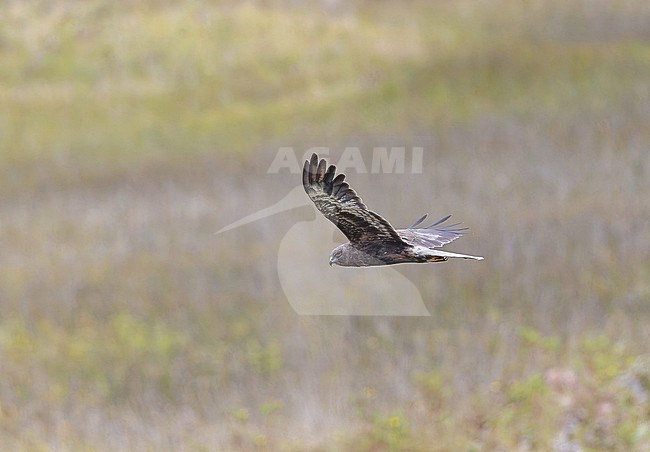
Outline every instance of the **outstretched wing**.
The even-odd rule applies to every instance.
[[[344,181],[346,175],[340,174],[335,176],[336,168],[333,164],[326,168],[328,163],[323,159],[319,162],[317,154],[313,154],[310,161],[305,161],[303,172],[303,185],[306,192],[321,213],[341,230],[351,243],[361,245],[377,242],[390,242],[405,245],[400,236],[390,224],[378,214],[369,210],[354,190],[350,188],[348,183]]]
[[[457,223],[444,226],[441,225],[451,217],[451,214],[434,223],[425,227],[418,227],[429,215],[425,215],[407,229],[401,229],[396,231],[405,242],[413,246],[424,246],[428,248],[440,247],[453,241],[463,235],[468,228],[462,227],[457,227],[462,223]]]

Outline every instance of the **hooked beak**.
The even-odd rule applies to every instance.
[[[329,266],[331,267],[333,263],[333,261],[331,257],[329,260]]]

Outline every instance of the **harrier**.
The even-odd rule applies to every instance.
[[[460,237],[467,228],[458,227],[460,223],[445,226],[441,225],[451,217],[451,214],[426,227],[419,227],[428,215],[423,216],[411,226],[406,229],[394,229],[389,222],[376,213],[368,209],[361,199],[345,180],[345,174],[335,175],[337,168],[333,165],[327,166],[326,161],[313,154],[310,161],[305,161],[303,172],[303,187],[320,212],[340,229],[350,242],[333,249],[328,263],[349,267],[361,267],[413,263],[439,262],[454,258],[482,260],[482,257],[453,253],[436,249]]]

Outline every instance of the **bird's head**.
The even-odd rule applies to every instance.
[[[329,261],[329,265],[331,266],[334,264],[340,265],[344,265],[345,264],[344,259],[345,261],[344,245],[341,245],[333,250],[330,256]]]

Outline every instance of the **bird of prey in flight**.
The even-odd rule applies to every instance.
[[[467,228],[458,227],[460,223],[442,226],[451,216],[451,214],[426,227],[420,226],[427,216],[422,217],[407,229],[394,229],[389,222],[376,213],[368,209],[356,192],[344,181],[345,174],[336,174],[336,168],[333,164],[328,167],[324,158],[319,161],[317,154],[313,154],[310,160],[305,161],[302,178],[304,189],[320,212],[340,229],[350,242],[334,248],[330,256],[329,263],[349,267],[362,267],[410,263],[440,262],[455,258],[482,260],[483,257],[454,253],[437,249],[461,236]]]

